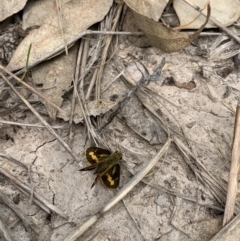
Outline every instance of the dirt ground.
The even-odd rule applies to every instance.
[[[144,86],[145,92],[134,95],[119,114],[103,132],[103,137],[113,150],[120,150],[123,154],[119,190],[158,152],[167,140],[168,135],[158,119],[143,104],[143,100],[161,116],[166,127],[189,148],[199,164],[206,169],[208,174],[214,177],[219,186],[226,190],[232,144],[235,114],[240,88],[237,73],[232,60],[211,61],[204,57],[196,55],[197,46],[203,45],[210,46],[216,37],[201,37],[192,45],[177,53],[167,54],[153,47],[141,48],[135,46],[125,37],[120,37],[115,53],[115,58],[110,59],[105,66],[102,84],[102,89],[119,74],[122,66],[116,66],[116,60],[120,60],[124,65],[126,73],[136,82],[141,78],[144,64],[151,75],[164,57],[166,62],[161,78]],[[100,210],[118,191],[107,190],[100,182],[90,189],[95,176],[92,172],[79,172],[80,167],[86,167],[85,149],[91,144],[87,138],[87,130],[85,124],[81,123],[73,126],[75,133],[71,147],[81,160],[78,164],[45,128],[30,127],[4,124],[0,130],[0,152],[15,159],[25,165],[21,166],[0,156],[0,167],[20,180],[55,206],[67,214],[69,218],[63,218],[54,213],[49,214],[36,204],[30,202],[30,197],[25,195],[4,176],[0,174],[0,192],[9,198],[32,222],[30,232],[10,208],[1,201],[0,216],[9,229],[13,240],[23,241],[32,240],[62,241],[79,226]],[[224,200],[219,200],[209,187],[209,183],[203,183],[196,174],[198,167],[192,160],[193,171],[173,142],[166,154],[140,183],[82,236],[78,240],[146,240],[151,241],[192,240],[199,241],[210,240],[220,229],[222,224]],[[119,78],[111,84],[107,90],[102,93],[102,99],[120,101],[129,90]],[[25,123],[40,124],[38,120],[30,111],[16,108],[12,113],[0,116],[2,119]],[[171,76],[179,83],[194,82],[196,86],[190,90],[171,84]],[[45,115],[44,118],[52,125],[64,125],[68,123],[58,119],[54,121]],[[55,130],[66,142],[68,137],[68,128]],[[233,71],[227,76],[220,75],[227,66]],[[11,94],[4,102],[12,104],[13,99]],[[6,108],[0,107],[0,114]]]

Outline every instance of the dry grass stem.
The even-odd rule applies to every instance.
[[[23,163],[10,156],[3,153],[0,153],[0,157],[6,158],[7,159],[11,162],[19,166],[20,166],[26,170],[28,170],[27,164],[26,166],[24,163]]]
[[[223,222],[223,226],[224,226],[233,218],[236,199],[237,194],[238,180],[239,171],[240,163],[240,104],[239,101],[236,110],[235,125],[234,132],[234,136],[232,152],[231,166],[230,169],[228,181],[228,187],[226,204],[225,209]]]
[[[97,77],[98,73],[98,69],[96,69],[95,68],[94,73],[92,76],[91,81],[88,88],[87,93],[85,97],[86,102],[87,101],[89,100],[93,89],[96,82]]]
[[[76,101],[76,96],[77,88],[76,88],[78,84],[78,78],[80,70],[80,65],[82,53],[83,45],[83,41],[81,41],[79,45],[78,54],[76,64],[74,80],[73,89],[72,99],[71,108],[69,119],[69,126],[70,126],[67,143],[70,144],[72,141],[74,137],[74,135],[73,124],[72,126],[74,116]]]
[[[107,37],[106,41],[102,54],[101,62],[97,78],[96,83],[96,99],[100,99],[101,97],[100,88],[101,84],[101,80],[103,72],[104,66],[106,65],[104,65],[106,61],[108,50],[112,40],[113,35],[112,37],[111,35]],[[118,8],[117,13],[115,17],[113,26],[112,27],[112,31],[116,30],[121,14],[123,6],[122,2],[121,4],[118,5]]]
[[[10,125],[23,126],[30,127],[43,128],[47,128],[44,125],[36,124],[21,123],[17,122],[8,121],[2,120],[0,118],[0,123]],[[51,127],[54,129],[68,129],[69,127],[65,125],[52,125]]]
[[[91,136],[96,146],[98,143],[102,143],[103,145],[107,145],[106,144],[102,138],[95,132],[95,129],[92,124],[89,116],[87,106],[83,89],[84,78],[79,78],[80,74],[84,75],[84,68],[86,65],[87,60],[88,56],[88,45],[90,44],[84,44],[84,41],[82,41],[79,50],[77,60],[77,65],[75,73],[74,84],[74,93],[73,98],[79,99],[78,100],[79,104],[82,111],[85,122],[88,132]],[[80,70],[79,66],[83,63],[84,67]],[[74,100],[73,102],[74,106],[72,106],[72,110],[74,110],[75,102]],[[80,83],[79,85],[79,81],[80,79]]]

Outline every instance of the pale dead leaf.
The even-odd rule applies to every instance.
[[[210,16],[211,11],[209,6],[208,16],[201,28],[197,30],[194,34],[189,35],[185,33],[179,32],[175,30],[173,30],[164,26],[160,23],[155,21],[140,14],[132,10],[134,17],[140,29],[144,32],[146,36],[149,40],[150,44],[156,47],[157,47],[165,52],[176,52],[181,50],[189,45],[193,40],[197,38],[207,23]]]
[[[229,26],[239,19],[240,15],[240,1],[238,0],[224,1],[226,0],[210,0],[211,9],[211,16],[216,19],[225,26]],[[203,16],[182,0],[174,0],[173,5],[179,19],[180,23],[180,29],[197,29],[205,22],[205,17]],[[201,8],[206,14],[207,10],[207,4],[209,0],[191,0],[191,3]],[[205,27],[206,28],[218,27],[210,21]]]
[[[23,15],[22,19],[23,19],[22,23],[22,27],[24,30],[32,26],[41,26],[44,22],[44,21],[50,14],[53,11],[56,4],[56,0],[40,0],[36,1],[29,1],[26,5],[23,11]],[[67,0],[63,1],[61,2],[63,3],[69,1]]]
[[[164,9],[169,1],[169,0],[129,0],[125,0],[125,3],[132,9],[136,12],[142,15],[152,19],[156,21],[158,21],[160,18]]]
[[[66,3],[62,5],[62,26],[64,35],[64,39],[63,38],[59,24],[59,17],[56,9],[54,9],[45,21],[43,25],[39,28],[32,31],[21,43],[15,52],[7,68],[11,71],[23,68],[25,66],[28,50],[31,43],[32,43],[32,48],[29,61],[29,65],[44,57],[60,46],[64,45],[64,40],[65,38],[66,43],[75,37],[95,23],[102,20],[109,10],[112,4],[112,0],[73,0]]]
[[[113,108],[118,103],[109,100],[103,99],[98,99],[100,100],[89,101],[91,102],[87,103],[87,107],[89,112],[89,116],[96,116],[101,115],[107,112]],[[71,108],[71,102],[69,101],[64,101],[62,107],[63,110],[67,113],[67,117],[62,116],[59,112],[56,117],[64,119],[64,121],[69,121]],[[79,105],[77,104],[75,108],[75,110],[73,118],[74,123],[77,124],[83,121],[83,116],[82,111]]]
[[[24,7],[27,1],[28,0],[1,0],[0,7],[0,22],[18,12],[22,10]]]
[[[32,74],[33,82],[37,85],[42,85],[43,91],[44,96],[46,97],[58,106],[61,107],[63,101],[62,96],[63,92],[67,90],[71,85],[72,80],[73,82],[73,74],[75,69],[75,65],[71,63],[75,63],[76,59],[77,50],[77,46],[70,49],[68,57],[64,54],[63,54],[55,58],[40,64],[36,67],[32,69]],[[57,110],[48,104],[44,103],[48,112],[49,116],[53,119],[55,119]]]

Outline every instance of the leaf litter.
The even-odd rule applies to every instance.
[[[229,59],[213,63],[202,57],[194,55],[195,46],[190,46],[178,53],[167,54],[156,48],[143,49],[130,44],[127,37],[109,38],[105,52],[100,51],[106,42],[106,37],[93,35],[81,40],[78,53],[71,54],[75,47],[71,48],[67,57],[63,54],[38,66],[26,75],[25,81],[36,87],[36,93],[40,91],[66,113],[69,118],[61,117],[70,123],[70,128],[65,126],[56,132],[48,126],[50,133],[45,129],[22,127],[18,129],[13,125],[3,124],[5,128],[0,130],[2,152],[17,160],[15,164],[1,158],[1,172],[3,179],[1,191],[9,197],[16,196],[17,190],[21,191],[19,206],[23,214],[22,218],[23,222],[30,216],[34,216],[34,225],[29,225],[33,232],[26,233],[23,228],[19,230],[18,219],[13,212],[6,216],[3,223],[12,224],[10,230],[2,228],[8,240],[10,235],[13,240],[44,240],[46,236],[51,240],[74,240],[81,234],[83,239],[156,240],[210,240],[221,228],[227,185],[225,176],[229,169],[229,162],[231,155],[231,141],[233,137],[234,118],[233,114],[239,90],[235,70],[224,76],[216,75],[228,66],[233,67],[233,62]],[[121,191],[116,194],[97,185],[92,191],[90,188],[93,178],[90,173],[82,174],[78,172],[80,166],[85,166],[84,150],[95,142],[113,150],[119,149],[124,153],[124,157],[120,185]],[[30,106],[26,108],[17,98],[11,95],[4,99],[1,94],[1,104],[5,101],[13,108],[17,103],[18,112],[27,113],[19,118],[16,111],[0,116],[16,122],[30,122],[35,123],[45,120],[38,119],[27,111]],[[35,95],[26,96],[33,107],[52,124],[64,122],[55,118],[60,116],[55,109],[50,111],[47,104]],[[101,10],[102,18],[95,21],[100,21],[108,13],[107,17],[101,22],[101,30],[112,30],[116,27],[115,16],[124,9],[121,5],[114,4],[109,12]],[[160,77],[148,81],[135,92],[127,102],[123,100],[143,78],[153,75],[164,57],[166,61]],[[11,70],[25,67],[27,50],[29,46],[25,45],[25,54],[18,58],[13,57],[8,67]],[[29,184],[28,194],[20,189],[10,189],[7,180],[13,181],[15,176],[20,180],[21,186]],[[149,160],[154,160],[156,153],[165,153],[159,162],[154,164],[153,169],[145,176],[150,164]],[[194,44],[205,44],[209,46],[215,37],[204,38],[199,37]],[[84,69],[73,73],[78,61],[73,61],[77,54]],[[202,70],[211,64],[212,73],[202,77]],[[115,115],[111,118],[118,103],[125,103]],[[69,37],[64,31],[59,31],[61,41]],[[47,214],[53,205],[59,209],[49,216]],[[33,50],[31,63],[40,58]],[[70,103],[75,99],[75,113],[70,110]],[[95,81],[100,91],[96,93],[92,92]],[[17,165],[19,161],[29,168],[23,170]],[[95,79],[99,71],[103,71],[100,81]],[[172,77],[174,85],[163,85]],[[109,121],[100,134],[96,130]],[[223,100],[227,88],[232,90]],[[61,64],[57,62],[58,58],[67,60]],[[239,208],[239,199],[236,200],[236,213]],[[42,67],[47,72],[36,74]],[[50,52],[59,45],[60,41],[54,47],[50,46]],[[24,95],[24,89],[15,89]],[[34,201],[37,205],[29,204],[29,199]],[[63,14],[67,5],[62,4]],[[37,200],[38,194],[45,199]],[[107,62],[96,61],[105,58]],[[52,225],[46,225],[47,218]],[[141,181],[135,188],[136,180]],[[123,201],[114,206],[122,197]],[[41,47],[41,57],[45,50]],[[172,141],[175,145],[167,147]],[[95,222],[103,215],[100,222]],[[71,124],[71,118],[73,122],[82,124]],[[89,56],[87,49],[92,50]],[[110,212],[104,213],[111,208]]]

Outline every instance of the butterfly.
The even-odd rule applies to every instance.
[[[112,189],[116,189],[118,187],[120,179],[120,167],[119,163],[122,158],[122,153],[117,151],[113,153],[112,153],[108,150],[96,147],[88,147],[86,151],[86,158],[87,160],[90,164],[90,166],[81,169],[78,171],[87,171],[91,170],[96,169],[94,173],[94,174],[98,174],[94,181],[91,187],[91,188],[96,184],[98,180],[102,180],[101,181],[105,187]]]

